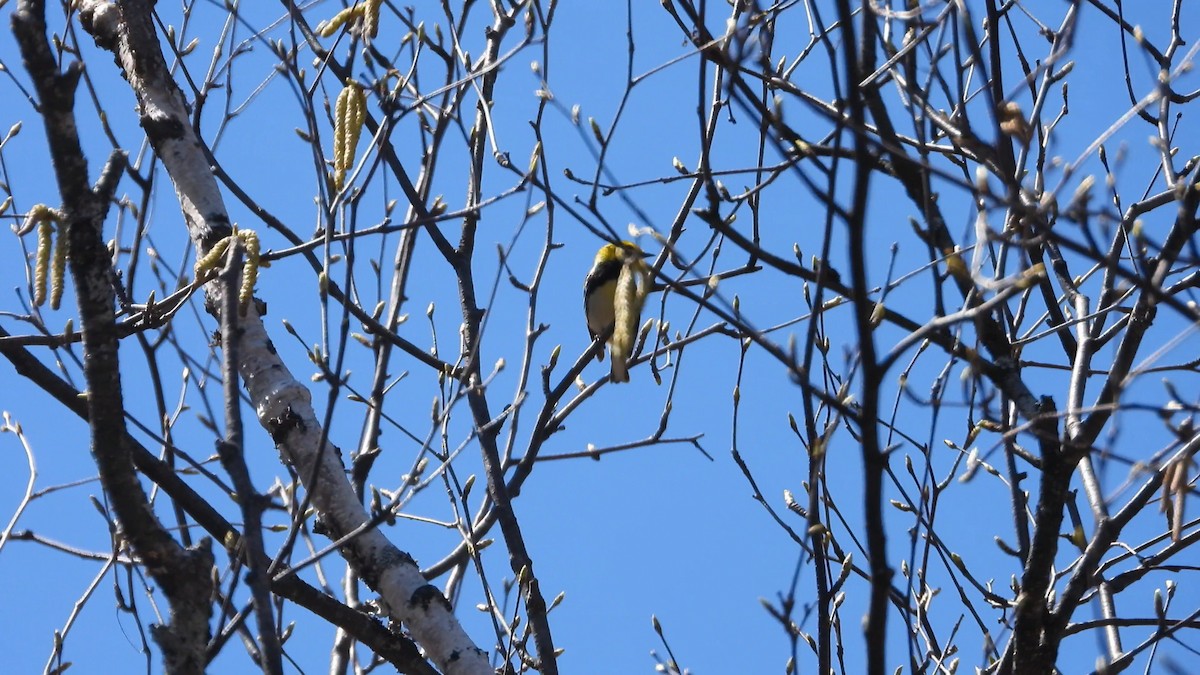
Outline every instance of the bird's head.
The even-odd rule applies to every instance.
[[[599,264],[611,262],[618,262],[638,260],[648,256],[635,243],[628,241],[622,241],[618,243],[608,243],[602,246],[597,253],[595,260],[595,264]]]

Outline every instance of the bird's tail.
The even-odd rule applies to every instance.
[[[629,382],[629,374],[626,357],[620,354],[613,353],[611,363],[610,378],[612,383],[624,383]]]

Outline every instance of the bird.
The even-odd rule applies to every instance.
[[[603,336],[607,337],[611,359],[611,381],[615,383],[629,382],[627,362],[632,353],[639,326],[642,306],[650,288],[651,274],[643,259],[647,255],[635,244],[627,240],[616,243],[607,243],[600,247],[584,283],[584,308],[588,331],[592,339]],[[597,360],[603,360],[604,353],[602,349],[597,355]]]

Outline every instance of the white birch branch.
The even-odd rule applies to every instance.
[[[340,546],[341,552],[368,585],[378,592],[390,616],[402,623],[436,666],[447,674],[492,674],[486,653],[473,644],[453,614],[449,603],[437,588],[428,584],[411,556],[400,550],[372,525],[349,483],[339,450],[329,442],[322,443],[322,427],[311,405],[311,394],[280,359],[252,302],[241,323],[238,350],[242,357],[238,367],[261,425],[270,433],[282,456],[303,480],[321,520],[335,541],[357,532]],[[102,0],[83,0],[79,5],[81,23],[101,47],[111,50],[138,100],[141,123],[173,183],[193,242],[201,255],[232,230],[220,192],[198,138],[194,134],[183,94],[170,75],[150,18],[151,6],[144,0],[129,0],[119,4]],[[219,278],[204,285],[209,312],[218,313],[222,291]]]

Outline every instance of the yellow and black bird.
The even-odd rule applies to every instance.
[[[589,332],[593,340],[600,336],[607,336],[611,355],[611,382],[629,382],[627,362],[632,353],[640,324],[641,308],[650,289],[650,271],[643,259],[645,255],[635,243],[623,241],[617,244],[607,243],[599,249],[584,284],[585,315]],[[597,354],[598,360],[603,360],[603,349]]]

